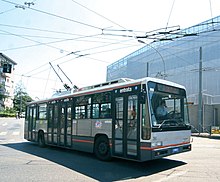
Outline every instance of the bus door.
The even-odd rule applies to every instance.
[[[47,135],[48,133],[47,139],[48,137],[48,142],[49,144],[53,144],[53,137],[52,139],[53,133],[53,119],[54,109],[53,105],[50,105],[49,103],[48,108],[48,113],[47,111],[48,117],[48,126],[47,129],[48,127]]]
[[[60,105],[59,118],[59,122],[58,139],[58,145],[67,147],[71,147],[71,122],[72,110],[71,103],[69,102],[62,102]]]
[[[52,117],[52,123],[51,121],[52,129],[52,141],[53,145],[57,145],[58,143],[58,118],[59,114],[58,111],[59,111],[58,107],[59,109],[58,105],[59,107],[58,103],[56,103],[51,107]]]
[[[138,159],[140,154],[138,149],[140,144],[139,142],[140,140],[140,135],[139,137],[140,129],[139,131],[140,126],[139,107],[138,94],[132,91],[132,86],[130,90],[128,93],[122,93],[122,91],[118,90],[115,91],[113,99],[114,99],[113,105],[114,109],[113,116],[113,128],[112,143],[113,155],[116,156],[125,158]]]
[[[35,131],[36,127],[36,106],[34,107],[30,107],[29,113],[30,111],[29,115],[28,130],[28,139],[33,140],[31,141],[35,141],[36,139],[36,135]]]

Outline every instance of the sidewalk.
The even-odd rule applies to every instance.
[[[211,134],[211,135],[208,133],[192,133],[191,136],[198,137],[210,138],[215,139],[220,139],[220,134]]]

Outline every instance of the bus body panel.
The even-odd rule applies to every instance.
[[[77,123],[76,128],[76,135],[81,136],[92,136],[92,121],[89,119],[79,119],[81,120],[77,120],[76,123]]]
[[[92,122],[92,136],[94,137],[98,134],[105,134],[109,139],[112,138],[112,119],[93,119]]]
[[[151,140],[141,142],[141,161],[151,160],[160,158],[184,152],[190,151],[191,149],[190,138],[191,134],[190,130],[182,130],[178,131],[174,131],[156,132],[152,132],[152,135]]]
[[[41,130],[45,133],[47,133],[47,131],[48,121],[46,120],[36,120],[36,130],[35,131],[37,132]]]
[[[188,143],[190,142],[190,138],[191,134],[190,130],[181,130],[179,131],[171,131],[157,132],[153,132],[152,135],[151,143],[152,147],[162,146],[166,146],[180,144]]]
[[[93,151],[94,143],[94,139],[93,137],[77,136],[72,136],[72,149],[81,151],[86,152],[92,153]]]
[[[108,136],[108,138],[111,138],[112,124],[112,119],[82,119],[78,120],[74,119],[72,123],[73,123],[72,131],[72,135],[81,136],[85,136],[94,137],[98,134],[104,134]]]
[[[112,133],[111,135],[112,125],[112,120],[110,119],[82,119],[78,120],[73,120],[72,139],[72,147],[73,149],[87,152],[93,152],[94,148],[94,140],[96,136],[100,135],[104,135],[111,139]]]
[[[151,145],[153,149],[152,152],[152,159],[155,159],[171,155],[189,151],[191,150],[191,146],[190,142],[191,132],[190,130],[181,130],[179,131],[174,131],[156,132],[152,133],[152,140]]]

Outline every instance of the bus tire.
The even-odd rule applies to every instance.
[[[40,131],[38,134],[38,145],[43,148],[44,146],[45,148],[45,140],[43,131]]]
[[[95,141],[94,150],[95,156],[100,160],[105,161],[109,161],[111,159],[111,155],[110,150],[109,141],[107,137],[105,136],[99,136]]]

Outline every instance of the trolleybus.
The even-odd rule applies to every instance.
[[[191,150],[190,135],[191,137],[191,129],[189,121],[185,87],[178,84],[163,80],[149,77],[137,80],[127,79],[121,79],[75,90],[64,95],[55,96],[49,99],[35,101],[28,104],[26,110],[24,138],[29,141],[36,142],[41,146],[49,145],[94,153],[97,158],[101,160],[108,160],[115,157],[138,161],[144,161],[156,159],[171,155],[189,151]],[[165,108],[167,112],[163,117],[158,116],[157,109],[161,102],[166,102]]]

